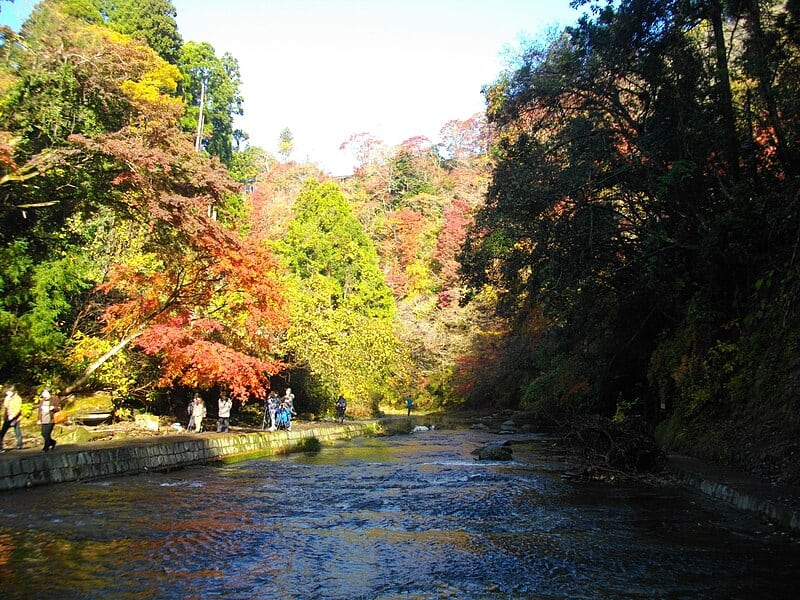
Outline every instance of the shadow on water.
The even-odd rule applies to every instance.
[[[566,467],[542,437],[515,435],[514,462],[490,463],[475,461],[470,450],[496,437],[470,431],[438,431],[404,437],[358,439],[316,452],[210,467],[5,493],[0,498],[0,576],[3,598],[382,598],[794,598],[794,576],[800,563],[800,545],[759,530],[760,524],[673,486],[609,486],[563,481],[559,475]]]

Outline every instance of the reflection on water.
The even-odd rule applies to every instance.
[[[800,564],[800,547],[780,536],[755,532],[758,524],[674,487],[612,487],[561,481],[559,458],[548,454],[548,444],[534,436],[515,436],[514,463],[477,463],[469,452],[492,437],[482,432],[435,432],[403,437],[358,440],[316,453],[260,460],[222,467],[203,467],[81,484],[66,484],[0,495],[0,593],[3,598],[342,598],[416,599],[439,598],[793,598],[794,577]]]

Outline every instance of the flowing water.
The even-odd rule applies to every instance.
[[[356,440],[316,453],[249,461],[229,466],[210,466],[0,494],[0,598],[152,599],[156,598],[487,599],[504,598],[796,598],[800,545],[749,518],[676,487],[577,483],[559,477],[565,467],[544,437],[515,435],[513,463],[476,462],[470,452],[494,436],[474,431],[433,431],[409,436]]]

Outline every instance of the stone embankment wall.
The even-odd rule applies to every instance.
[[[711,497],[729,504],[742,511],[754,513],[763,519],[785,530],[800,532],[800,489],[773,485],[721,466],[711,466],[697,459],[683,456],[670,456],[667,464],[682,485],[695,489]]]
[[[215,462],[228,462],[288,453],[305,449],[310,440],[315,439],[324,445],[340,440],[379,433],[380,425],[373,421],[369,421],[288,431],[215,434],[191,434],[132,440],[92,443],[80,446],[59,446],[48,454],[41,451],[18,451],[5,454],[0,461],[0,491],[57,483],[86,480],[153,471],[171,470],[191,465]]]

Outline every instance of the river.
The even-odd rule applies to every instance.
[[[719,598],[795,598],[800,557],[800,543],[740,513],[675,486],[615,485],[569,481],[560,477],[566,466],[545,437],[516,435],[512,463],[477,462],[469,452],[495,437],[482,431],[436,431],[403,436],[356,439],[318,452],[75,484],[64,484],[0,494],[0,598],[33,598],[133,600],[161,598],[304,599]]]

